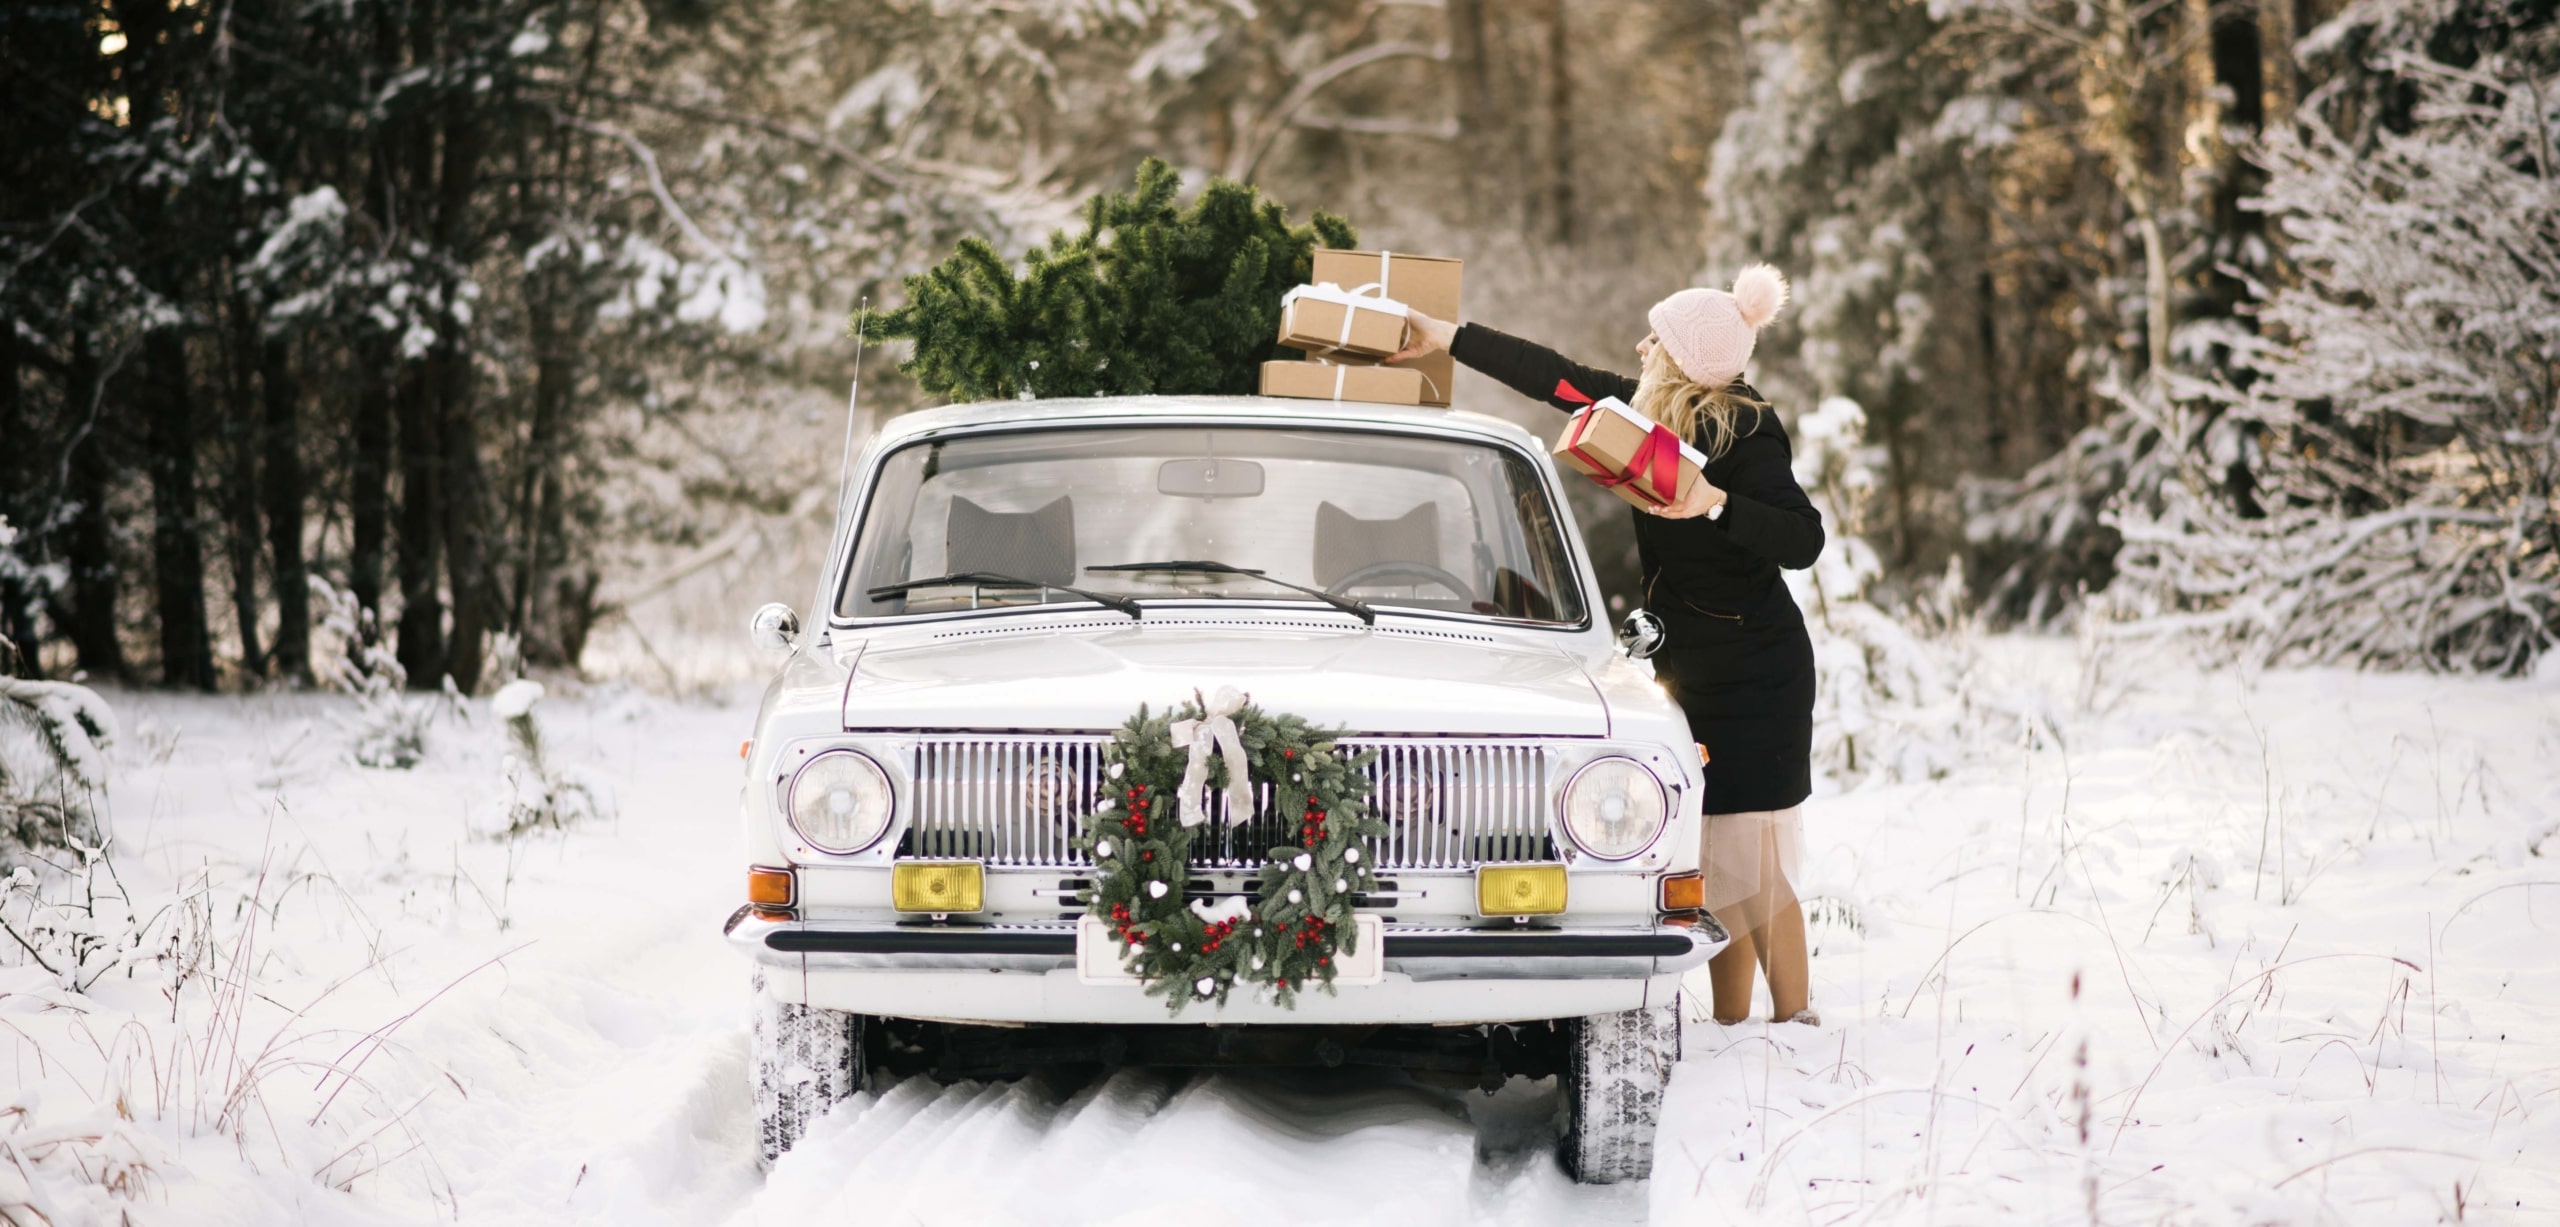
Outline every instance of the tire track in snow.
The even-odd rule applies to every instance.
[[[1591,1190],[1573,1185],[1553,1158],[1554,1088],[1516,1080],[1496,1097],[1433,1089],[1378,1071],[1181,1074],[1163,1071],[1122,1071],[1084,1081],[1038,1074],[1010,1084],[960,1083],[944,1087],[920,1076],[846,1101],[776,1166],[764,1190],[730,1220],[732,1227],[813,1222],[1048,1224],[1181,1222],[1219,1224],[1371,1223],[1409,1225],[1643,1221],[1643,1186]]]

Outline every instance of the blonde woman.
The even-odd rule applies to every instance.
[[[1734,941],[1711,965],[1714,1017],[1728,1025],[1748,1018],[1755,966],[1767,980],[1775,1019],[1812,1023],[1803,919],[1790,880],[1797,870],[1800,806],[1809,793],[1809,747],[1816,678],[1804,620],[1777,571],[1811,567],[1825,542],[1821,518],[1792,475],[1790,441],[1779,419],[1741,378],[1757,337],[1787,300],[1786,283],[1774,268],[1759,264],[1743,272],[1731,291],[1687,288],[1657,303],[1647,314],[1652,331],[1635,347],[1643,372],[1638,379],[1573,363],[1547,348],[1482,327],[1412,315],[1414,342],[1399,358],[1439,349],[1530,397],[1567,411],[1613,395],[1687,439],[1710,459],[1691,495],[1674,505],[1647,510],[1635,523],[1646,605],[1662,619],[1669,637],[1655,659],[1708,759],[1703,856],[1707,905]]]

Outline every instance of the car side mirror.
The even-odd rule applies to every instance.
[[[777,602],[764,605],[755,612],[750,621],[750,640],[758,650],[775,655],[788,654],[800,632],[800,623],[796,614],[788,605]]]
[[[1666,637],[1666,631],[1660,619],[1646,610],[1640,608],[1630,612],[1623,620],[1615,635],[1620,648],[1630,657],[1639,660],[1648,659],[1657,652]]]

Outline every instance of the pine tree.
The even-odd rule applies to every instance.
[[[1081,233],[1060,233],[1025,254],[1019,276],[989,241],[967,237],[941,265],[907,280],[909,303],[875,321],[877,335],[915,340],[913,357],[901,367],[930,395],[956,400],[1149,394],[1242,394],[1254,391],[1260,362],[1275,356],[1280,297],[1309,276],[1314,247],[1352,247],[1355,233],[1343,219],[1319,211],[1307,225],[1290,226],[1285,208],[1247,185],[1214,178],[1188,209],[1176,206],[1181,177],[1168,164],[1150,157],[1139,169],[1133,193],[1097,195],[1085,204]]]

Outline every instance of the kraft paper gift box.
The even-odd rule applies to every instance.
[[[1625,501],[1638,507],[1662,506],[1686,496],[1701,478],[1705,457],[1668,430],[1640,414],[1613,396],[1576,412],[1551,451],[1559,462],[1587,475]]]
[[[1294,288],[1284,299],[1278,343],[1330,358],[1354,355],[1374,360],[1391,354],[1404,347],[1407,331],[1404,303],[1378,296],[1373,287],[1368,294],[1344,289],[1328,282]]]
[[[1435,318],[1453,323],[1461,321],[1462,260],[1395,252],[1320,249],[1313,251],[1311,281],[1358,289],[1375,283],[1379,294]],[[1443,350],[1391,365],[1420,372],[1424,380],[1420,404],[1449,406],[1455,377],[1455,360]]]
[[[1419,372],[1395,367],[1316,362],[1266,361],[1261,367],[1259,392],[1267,396],[1404,405],[1423,404],[1424,380]]]

